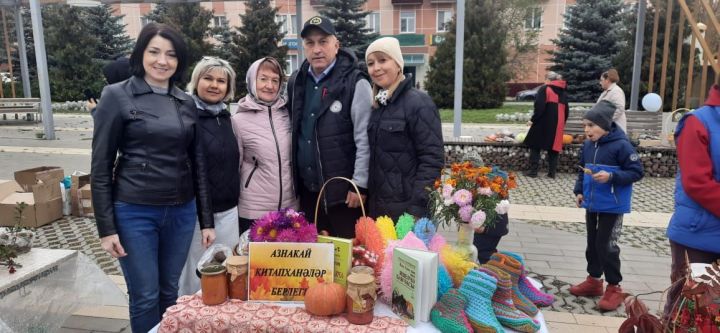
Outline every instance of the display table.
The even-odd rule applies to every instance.
[[[83,254],[73,250],[60,250],[33,248],[30,252],[20,255],[15,261],[23,266],[11,275],[5,267],[0,268],[0,332],[37,332],[54,331],[62,326],[65,320],[80,306],[115,305],[119,306],[127,304],[127,300],[123,292],[100,270],[98,266]]]
[[[433,326],[431,322],[419,322],[414,326],[408,326],[405,331],[411,333],[440,333],[440,331]],[[374,314],[376,316],[388,317],[394,319],[400,319],[396,314],[392,312],[389,306],[381,302],[376,302]],[[548,331],[542,312],[539,312],[534,319],[542,325],[538,333],[547,333]],[[303,303],[262,303],[283,307],[302,307]],[[540,287],[540,282],[530,278],[529,279],[536,287]],[[156,325],[149,333],[158,333],[159,325]],[[504,328],[506,332],[518,332],[508,328]],[[269,332],[275,332],[276,330],[269,329],[265,331]],[[312,330],[308,328],[307,332],[311,332]],[[238,330],[241,332],[244,330]]]

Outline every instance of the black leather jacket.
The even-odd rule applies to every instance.
[[[214,228],[203,150],[197,126],[198,116],[195,105],[190,96],[173,86],[167,95],[156,94],[142,78],[134,76],[127,80],[105,87],[95,115],[92,148],[92,169],[91,180],[93,203],[98,230],[100,237],[117,234],[114,213],[114,201],[151,205],[174,205],[188,202],[195,196],[201,228]]]

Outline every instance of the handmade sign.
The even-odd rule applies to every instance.
[[[249,246],[249,301],[274,301],[297,302],[303,301],[306,290],[311,286],[323,282],[333,282],[334,266],[334,244],[308,243],[256,242],[251,242]]]

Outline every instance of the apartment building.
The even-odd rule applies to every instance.
[[[442,40],[448,24],[455,13],[455,0],[367,0],[366,9],[371,12],[367,19],[367,26],[382,36],[394,36],[400,41],[405,63],[404,71],[413,75],[421,86],[429,66],[429,58],[434,55],[437,43]],[[296,27],[297,23],[295,0],[276,0],[273,4],[279,8],[277,22],[283,22],[282,30],[287,34],[281,42],[289,48],[287,63],[288,74],[298,68],[298,48],[302,46]],[[240,14],[245,13],[245,3],[241,1],[218,1],[216,2],[201,2],[202,6],[213,11],[215,16],[210,24],[216,26],[231,27],[240,25]],[[131,38],[135,38],[144,24],[148,22],[145,16],[152,11],[154,5],[147,3],[125,3],[113,5],[117,14],[123,15],[127,31]],[[302,21],[317,14],[320,7],[320,0],[302,0]]]

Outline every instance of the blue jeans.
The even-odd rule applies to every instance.
[[[150,205],[134,204],[118,201],[114,203],[117,233],[127,255],[119,259],[128,289],[130,319],[132,331],[138,333],[147,332],[160,322],[162,315],[167,308],[175,304],[178,293],[178,283],[182,269],[187,257],[197,217],[195,199],[186,203],[177,205]]]

